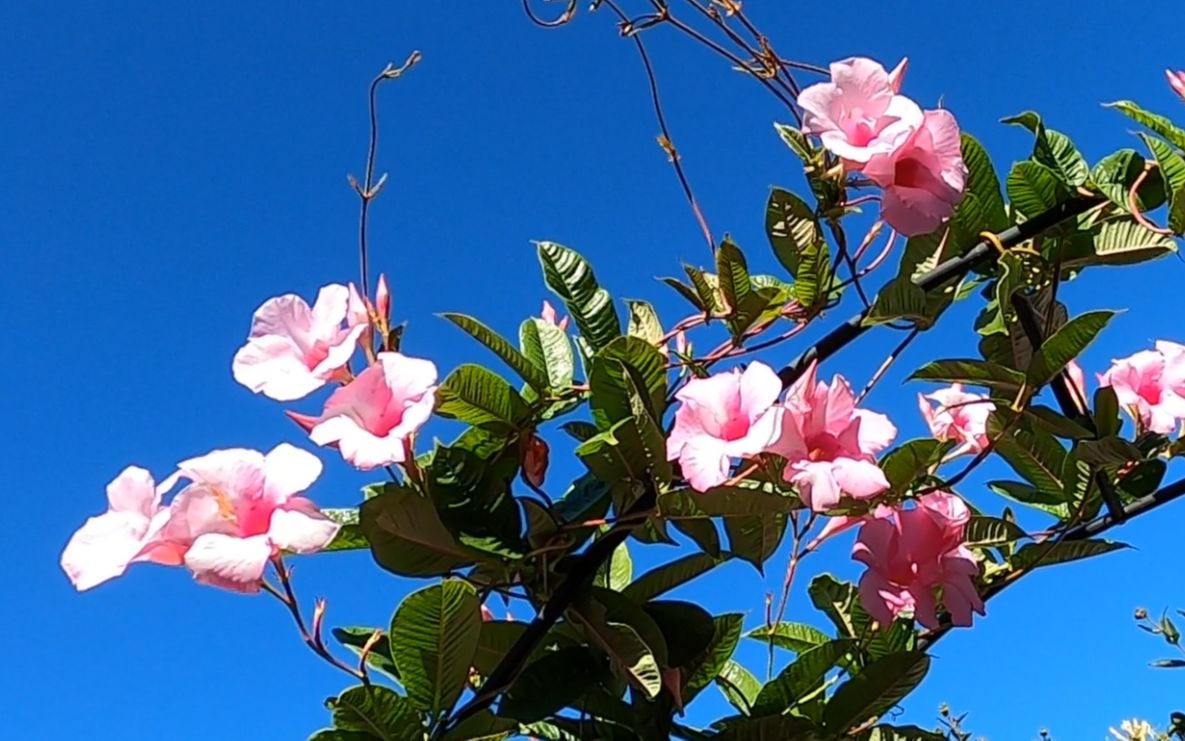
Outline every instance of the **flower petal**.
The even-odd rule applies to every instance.
[[[312,553],[320,550],[333,540],[340,528],[339,524],[322,515],[310,501],[298,497],[291,500],[285,508],[278,509],[273,512],[268,534],[275,546],[283,550],[295,553]],[[292,506],[299,500],[307,505]]]
[[[241,538],[223,534],[212,533],[199,536],[185,554],[185,564],[199,582],[235,591],[250,593],[258,592],[267,563],[274,551],[267,535],[263,535]]]
[[[89,519],[71,538],[63,551],[60,562],[61,566],[77,590],[86,590],[122,574],[141,547],[141,540],[148,527],[148,519],[138,513],[113,511]]]
[[[269,501],[278,504],[285,502],[290,496],[307,490],[320,475],[323,469],[321,461],[314,455],[284,442],[266,454],[264,461],[265,477],[265,492]]]

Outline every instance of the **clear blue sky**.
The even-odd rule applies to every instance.
[[[183,571],[143,566],[91,593],[75,595],[56,563],[71,530],[104,507],[103,485],[131,462],[164,474],[179,460],[220,447],[304,443],[277,405],[234,384],[228,368],[256,306],[269,296],[355,278],[356,200],[344,176],[362,169],[366,138],[365,86],[384,63],[421,48],[426,60],[409,77],[383,90],[380,168],[392,172],[374,218],[374,259],[392,278],[398,316],[409,320],[408,352],[434,358],[442,369],[489,355],[433,313],[462,309],[509,333],[545,297],[528,240],[550,238],[584,250],[617,297],[654,297],[668,323],[679,317],[666,289],[651,280],[708,257],[661,150],[637,55],[603,12],[551,33],[531,26],[513,2],[268,4],[217,1],[205,3],[5,3],[0,9],[0,163],[1,337],[5,348],[7,534],[1,542],[6,645],[0,679],[0,714],[11,735],[44,739],[300,739],[327,720],[319,702],[347,683],[301,647],[288,617],[276,603],[193,585]],[[1124,19],[1102,3],[954,4],[933,0],[906,4],[749,3],[786,55],[818,63],[859,52],[892,63],[909,54],[908,93],[931,106],[940,98],[989,147],[999,167],[1025,154],[1028,136],[995,120],[1033,106],[1074,137],[1092,161],[1119,146],[1138,146],[1122,117],[1097,103],[1130,96],[1153,108],[1185,114],[1166,90],[1161,69],[1185,64],[1166,31],[1181,24],[1175,0],[1141,3]],[[971,729],[996,741],[1034,738],[1043,726],[1063,741],[1097,737],[1131,713],[1161,721],[1182,695],[1184,676],[1146,668],[1161,648],[1131,625],[1132,607],[1184,606],[1178,505],[1119,531],[1139,549],[1032,577],[990,604],[988,619],[940,644],[930,679],[909,702],[906,718],[929,725],[940,701],[969,712]],[[764,271],[775,269],[761,229],[768,186],[799,184],[794,162],[769,127],[784,115],[764,91],[687,42],[665,31],[650,38],[677,142],[713,229],[730,232]],[[1185,340],[1179,312],[1180,260],[1170,259],[1141,269],[1089,274],[1066,292],[1072,308],[1130,307],[1085,359],[1092,370],[1163,337]],[[299,561],[299,593],[330,599],[330,624],[382,624],[411,582],[388,577],[360,552]],[[894,414],[906,438],[924,433],[903,374],[929,357],[973,353],[972,314],[964,308],[922,341],[872,396],[871,406]],[[766,586],[747,565],[731,565],[683,592],[717,610],[745,610],[757,625]],[[317,451],[329,465],[312,495],[324,505],[351,505],[363,481],[330,452]],[[862,384],[897,338],[882,331],[830,365]],[[856,575],[843,544],[803,567]],[[712,689],[693,717],[723,710]],[[1000,502],[968,486],[975,503],[998,512]],[[800,598],[790,617],[814,619]],[[759,667],[763,649],[751,645],[744,655]],[[769,584],[779,581],[783,560],[774,559]],[[574,468],[554,468],[554,485]],[[319,396],[296,406],[314,412]]]

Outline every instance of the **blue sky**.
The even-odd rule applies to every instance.
[[[392,278],[397,316],[408,320],[407,352],[434,358],[442,370],[489,355],[433,313],[459,309],[510,333],[544,296],[529,240],[549,238],[585,251],[616,296],[654,299],[668,324],[679,307],[653,278],[710,259],[663,155],[637,56],[603,12],[551,33],[534,28],[511,2],[296,4],[200,3],[8,3],[0,7],[2,188],[0,306],[6,362],[8,536],[1,540],[6,667],[0,674],[0,710],[11,733],[38,738],[301,738],[326,722],[320,702],[347,682],[302,648],[284,610],[267,597],[248,598],[194,585],[182,571],[143,566],[91,593],[75,595],[56,563],[71,530],[104,507],[103,486],[131,462],[165,475],[178,460],[221,447],[304,443],[279,406],[234,384],[229,359],[245,337],[251,311],[269,296],[355,279],[356,203],[344,176],[362,170],[366,139],[365,84],[383,65],[418,47],[426,59],[410,76],[383,89],[380,169],[392,172],[373,219],[373,261]],[[1061,0],[1029,5],[952,4],[934,1],[833,7],[825,4],[750,3],[752,13],[788,56],[818,63],[859,52],[892,63],[909,54],[908,94],[931,106],[939,100],[988,146],[1000,169],[1027,152],[1027,134],[995,123],[1002,116],[1037,107],[1052,126],[1071,134],[1092,161],[1121,146],[1138,146],[1123,118],[1097,104],[1129,96],[1154,109],[1183,113],[1164,86],[1162,68],[1185,65],[1171,43],[1119,34],[1113,9]],[[1164,652],[1132,626],[1131,609],[1184,605],[1176,505],[1116,533],[1138,549],[1034,576],[991,603],[987,620],[940,643],[929,680],[910,700],[904,718],[929,725],[940,701],[969,714],[971,729],[996,741],[1033,738],[1045,726],[1059,739],[1097,738],[1129,714],[1163,720],[1181,696],[1185,678],[1145,666]],[[770,184],[799,185],[794,161],[770,128],[785,115],[765,92],[699,48],[665,31],[649,37],[676,140],[705,212],[717,234],[732,233],[759,270],[775,270],[763,233],[763,208]],[[1175,290],[1185,272],[1177,258],[1136,269],[1088,274],[1065,291],[1072,310],[1128,308],[1083,363],[1094,370],[1161,337],[1185,340]],[[328,596],[330,624],[383,624],[411,582],[389,577],[361,553],[300,560],[295,578],[302,597]],[[905,373],[931,357],[972,354],[971,309],[964,306],[920,342],[874,393],[868,405],[896,417],[904,439],[924,434]],[[716,610],[743,610],[758,624],[764,591],[779,581],[783,560],[773,560],[768,585],[748,566],[732,564],[681,593]],[[318,450],[328,470],[311,494],[326,506],[352,505],[363,482],[332,453]],[[863,383],[898,338],[879,331],[825,368]],[[1180,23],[1181,11],[1167,0],[1141,3],[1138,21],[1148,35]],[[856,575],[839,543],[803,568]],[[972,485],[962,491],[986,510],[1002,504]],[[716,695],[707,694],[693,721],[725,709]],[[814,619],[801,597],[790,608],[791,619]],[[768,359],[774,365],[802,349],[788,346]],[[763,649],[753,645],[743,654],[756,669]],[[555,466],[554,486],[575,468]],[[294,406],[314,412],[320,396]]]

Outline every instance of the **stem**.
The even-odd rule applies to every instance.
[[[408,57],[402,66],[397,68],[390,63],[371,81],[368,92],[369,140],[364,183],[360,186],[354,182],[355,189],[360,198],[359,241],[360,275],[361,282],[360,293],[363,299],[368,299],[369,281],[368,224],[370,203],[378,194],[385,180],[385,175],[376,186],[374,179],[374,173],[378,141],[377,88],[383,81],[397,78],[407,71],[422,58],[420,52],[414,50]]]
[[[788,387],[803,374],[813,361],[822,362],[842,349],[867,331],[864,321],[869,313],[866,309],[839,326],[778,372],[784,388]],[[1094,195],[1079,195],[1060,204],[1023,223],[1000,232],[996,237],[1005,248],[1014,247],[1067,220],[1079,215],[1103,202],[1102,196]],[[994,257],[998,250],[992,242],[985,239],[979,242],[963,256],[947,260],[931,271],[913,280],[924,290],[930,290],[954,278],[959,278],[976,266]]]
[[[276,555],[271,561],[281,585],[282,591],[267,583],[263,583],[264,590],[275,597],[286,606],[293,618],[302,640],[313,652],[333,666],[348,674],[368,687],[370,683],[366,673],[349,666],[332,655],[325,646],[320,634],[320,621],[315,621],[316,625],[312,634],[308,630],[292,585],[289,573],[281,557]]]

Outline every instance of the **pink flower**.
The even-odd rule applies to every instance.
[[[1179,71],[1173,71],[1165,69],[1165,72],[1171,87],[1176,94],[1185,102],[1185,70]]]
[[[1126,409],[1143,429],[1167,435],[1176,429],[1178,420],[1185,418],[1185,378],[1181,374],[1183,361],[1177,343],[1162,342],[1158,346],[1158,351],[1147,350],[1138,352],[1126,358],[1113,361],[1111,368],[1098,378],[1100,385],[1112,387],[1120,404]]]
[[[281,402],[302,398],[334,378],[348,363],[354,352],[358,339],[366,328],[366,324],[353,324],[343,329],[342,324],[347,318],[350,290],[344,286],[332,283],[321,289],[312,308],[301,297],[290,294],[267,300],[254,314],[248,342],[234,356],[232,367],[235,380],[254,391]]]
[[[781,384],[774,370],[759,362],[753,362],[742,373],[738,369],[701,379],[691,379],[675,396],[682,403],[675,415],[674,427],[667,441],[667,457],[671,460],[678,460],[684,477],[693,489],[701,492],[723,483],[729,478],[731,458],[755,456],[765,450],[776,436],[777,414],[771,409],[781,391]]]
[[[337,534],[339,525],[320,513],[312,501],[297,494],[307,489],[321,473],[322,465],[314,455],[283,443],[266,454],[246,449],[222,449],[178,464],[181,474],[192,482],[175,497],[168,510],[168,520],[149,544],[177,555],[200,582],[240,592],[258,592],[267,562],[280,552],[309,553],[323,549]]]
[[[957,496],[944,492],[935,492],[922,497],[915,508],[898,510],[894,518],[869,518],[862,527],[853,550],[853,558],[868,567],[859,584],[862,605],[873,618],[886,628],[898,615],[913,615],[925,628],[939,628],[937,602],[934,591],[937,586],[942,588],[942,602],[956,626],[971,626],[973,612],[984,615],[984,604],[973,583],[980,569],[972,553],[963,545],[965,526],[970,517],[969,509]]]
[[[542,306],[541,318],[547,323],[557,327],[562,330],[567,330],[569,323],[569,317],[559,318],[555,309],[549,301],[544,300]]]
[[[923,112],[912,100],[898,94],[906,66],[905,60],[891,73],[886,72],[882,65],[870,59],[856,57],[831,63],[831,81],[813,85],[802,91],[797,100],[805,112],[803,132],[819,136],[824,147],[842,159],[848,170],[858,170],[874,156],[895,151],[912,131],[922,125]]]
[[[74,586],[81,591],[121,575],[131,562],[150,561],[172,566],[180,562],[169,551],[146,547],[149,539],[164,525],[168,511],[161,507],[161,498],[177,481],[175,474],[157,486],[148,470],[132,466],[123,470],[107,487],[108,509],[106,513],[90,518],[72,537],[61,555],[61,566]]]
[[[961,384],[957,383],[928,395],[918,394],[919,409],[935,439],[960,443],[952,454],[977,453],[987,448],[986,422],[995,407],[988,396],[963,391]],[[931,405],[931,401],[938,403],[936,408]]]
[[[375,362],[347,385],[336,390],[328,399],[321,416],[315,417],[290,413],[290,417],[310,432],[310,440],[319,445],[337,445],[345,459],[358,468],[366,470],[404,461],[413,435],[430,417],[435,404],[437,369],[431,361],[409,357],[393,352],[379,352]]]
[[[880,216],[896,231],[908,237],[932,232],[954,213],[954,208],[963,198],[968,173],[962,158],[959,127],[953,115],[944,110],[926,111],[920,125],[892,148],[874,153],[863,168],[863,173],[884,189]]]
[[[817,366],[813,363],[806,373],[790,388],[781,416],[781,434],[769,450],[787,458],[785,477],[797,487],[803,502],[817,512],[823,512],[834,507],[844,494],[860,499],[869,499],[889,488],[889,483],[875,461],[874,455],[888,446],[896,436],[896,427],[883,415],[855,408],[855,400],[847,381],[837,375],[830,385],[817,381]]]

